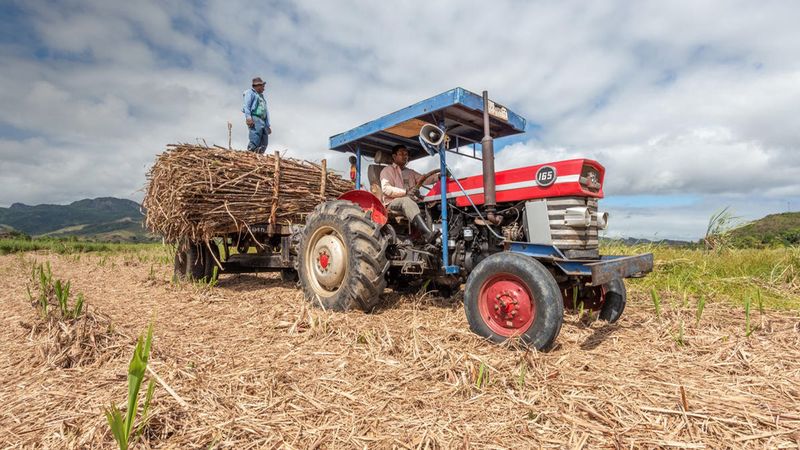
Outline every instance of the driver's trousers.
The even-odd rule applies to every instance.
[[[402,214],[404,216],[409,220],[415,219],[414,218],[421,213],[419,206],[410,198],[406,196],[393,199],[386,205],[388,210],[393,212]]]

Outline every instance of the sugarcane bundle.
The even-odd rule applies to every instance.
[[[324,162],[320,165],[306,161],[271,155],[259,155],[254,153],[200,145],[174,144],[167,146],[167,150],[159,155],[147,175],[146,194],[142,205],[146,213],[145,225],[148,229],[163,236],[171,243],[185,239],[201,242],[221,233],[234,232],[246,232],[252,224],[285,224],[298,223],[322,201],[334,199],[353,188],[353,183],[327,170]]]

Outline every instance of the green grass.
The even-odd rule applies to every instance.
[[[138,252],[143,250],[161,248],[162,244],[158,243],[142,244],[123,244],[53,239],[34,239],[30,240],[20,239],[0,239],[0,255],[4,255],[13,253],[45,250],[61,254],[67,254],[91,252]]]
[[[763,307],[778,309],[800,309],[800,247],[793,247],[762,249],[728,249],[721,251],[712,251],[651,245],[629,246],[613,244],[602,246],[601,253],[608,255],[629,255],[649,252],[654,254],[655,264],[653,272],[640,279],[631,279],[626,283],[630,290],[648,293],[654,289],[665,297],[683,298],[684,293],[688,292],[689,296],[706,301],[724,301],[743,306],[746,298],[757,298]]]

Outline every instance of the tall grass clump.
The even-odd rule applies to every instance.
[[[153,333],[153,323],[151,322],[144,342],[140,334],[128,370],[128,387],[127,408],[124,416],[115,404],[111,404],[110,408],[105,410],[105,415],[113,436],[120,450],[127,450],[134,439],[140,435],[148,419],[148,413],[155,387],[155,380],[151,378],[148,384],[141,413],[142,419],[139,423],[138,427],[134,427],[139,405],[139,395],[149,360]]]
[[[743,225],[737,216],[734,216],[733,212],[727,207],[712,215],[707,226],[706,234],[703,239],[704,244],[707,250],[719,251],[730,249],[732,246],[731,234],[733,230]]]

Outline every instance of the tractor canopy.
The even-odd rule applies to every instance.
[[[409,151],[409,160],[429,155],[421,146],[418,138],[421,128],[426,124],[433,124],[443,129],[448,137],[446,141],[446,149],[451,152],[479,159],[481,154],[479,144],[484,135],[483,124],[483,100],[481,96],[459,87],[440,94],[356,127],[350,130],[330,137],[330,150],[355,153],[359,150],[361,155],[373,158],[378,151],[390,152],[392,147],[398,144],[404,144]],[[524,133],[526,120],[506,107],[489,100],[490,131],[493,138],[499,138]],[[472,149],[461,149],[468,146]]]

